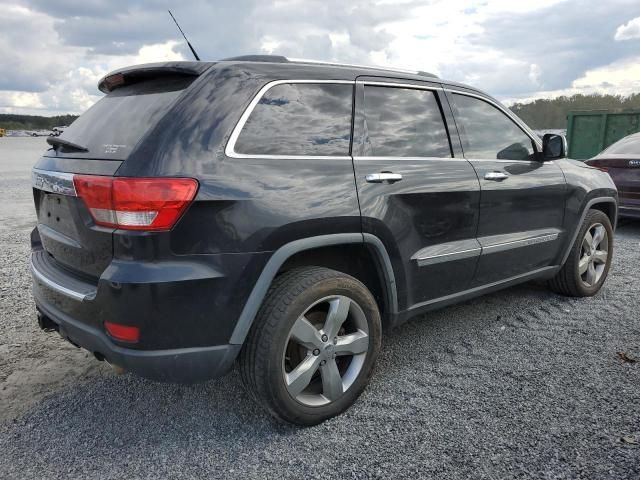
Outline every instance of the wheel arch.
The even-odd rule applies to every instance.
[[[564,265],[570,253],[577,236],[589,210],[593,209],[600,210],[608,216],[615,231],[618,213],[617,200],[613,197],[596,197],[587,201],[582,209],[581,215],[574,229],[574,231],[570,240],[566,246],[560,265]]]
[[[358,233],[344,233],[318,236],[298,240],[288,243],[275,251],[263,269],[250,294],[244,306],[230,339],[229,343],[239,345],[243,344],[258,311],[276,275],[293,259],[299,254],[316,250],[349,245],[354,246],[360,245],[369,247],[377,262],[376,269],[384,297],[384,301],[390,315],[396,314],[398,310],[397,292],[394,274],[389,256],[382,242],[375,235]]]

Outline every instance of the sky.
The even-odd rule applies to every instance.
[[[640,91],[640,0],[420,0],[323,0],[210,0],[176,1],[153,0],[0,0],[0,113],[47,115],[83,112],[101,97],[96,84],[105,73],[123,66],[155,61],[192,59],[188,48],[165,10],[170,7],[203,60],[215,60],[231,56],[260,53],[338,62],[391,66],[432,72],[446,79],[469,83],[509,103],[566,94],[600,92],[626,95]]]

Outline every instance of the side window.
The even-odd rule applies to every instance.
[[[258,155],[349,156],[353,94],[353,84],[323,84],[291,83],[277,85],[269,89],[254,108],[243,128],[235,144],[235,151],[241,154]]]
[[[364,112],[368,135],[368,143],[365,155],[387,157],[452,157],[448,136],[437,99],[434,92],[427,90],[391,87],[365,86],[364,93]]]
[[[535,152],[531,138],[507,116],[497,108],[486,102],[476,98],[458,94],[453,94],[456,107],[456,123],[461,132],[464,153],[466,158],[488,159],[532,160]]]

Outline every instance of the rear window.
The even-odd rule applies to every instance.
[[[117,88],[101,99],[68,127],[60,138],[87,148],[90,152],[74,155],[89,158],[98,158],[124,160],[148,130],[160,120],[182,92],[194,79],[194,77],[163,77]]]
[[[613,144],[601,153],[617,155],[640,155],[640,135],[631,135],[624,138]]]
[[[290,83],[277,85],[269,89],[254,107],[237,140],[234,149],[236,153],[250,155],[318,156],[349,156],[353,94],[353,86],[349,84],[324,84]]]

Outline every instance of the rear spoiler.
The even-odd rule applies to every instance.
[[[145,64],[123,68],[112,72],[103,77],[98,83],[98,89],[104,93],[108,93],[119,87],[152,78],[156,78],[166,76],[191,76],[196,77],[200,75],[210,68],[215,63],[203,62],[186,62],[169,62]]]

